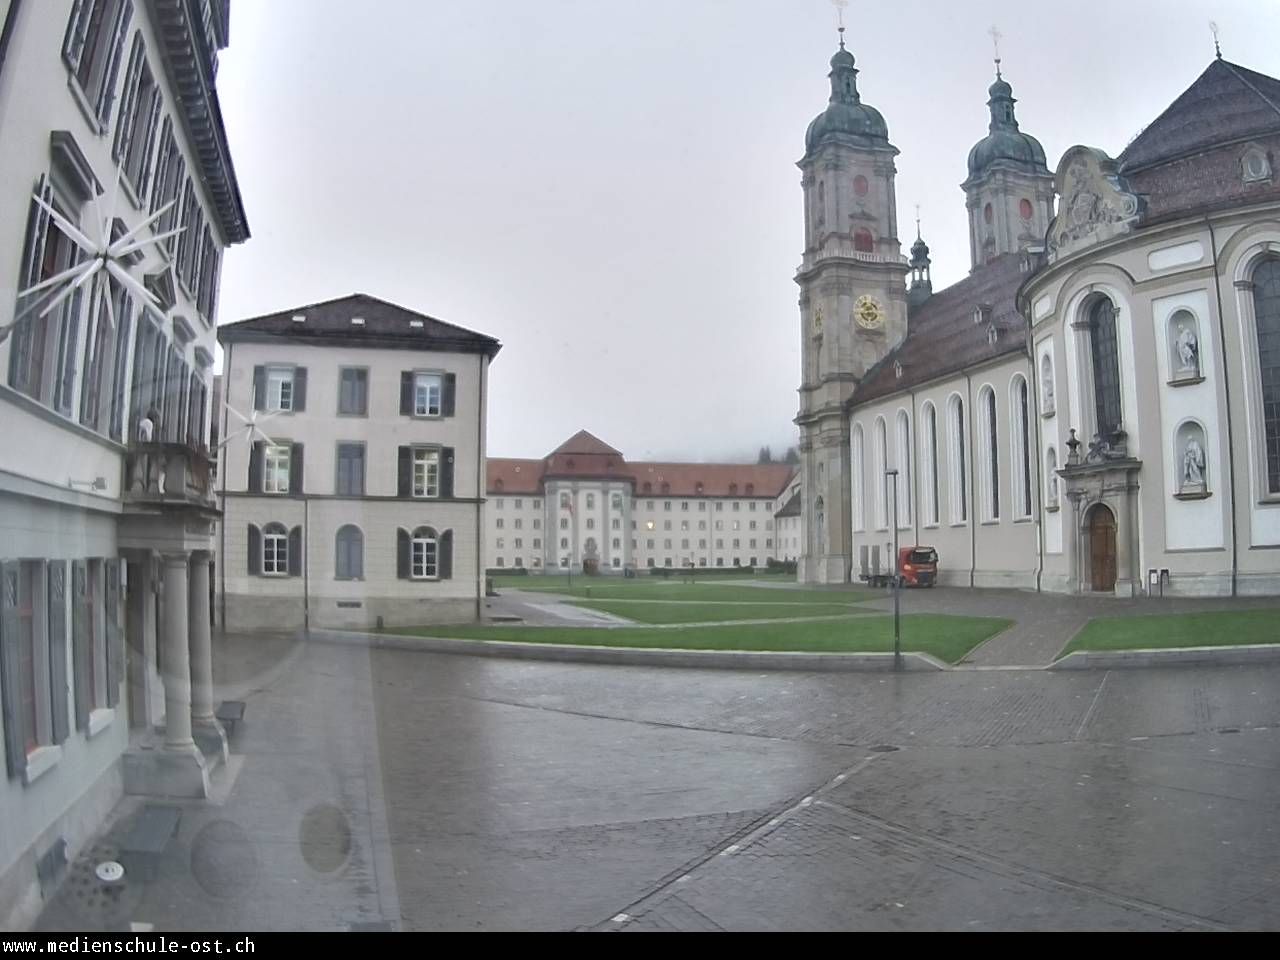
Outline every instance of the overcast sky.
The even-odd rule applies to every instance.
[[[505,346],[491,369],[489,455],[540,457],[582,427],[634,458],[736,459],[795,443],[800,334],[794,272],[801,256],[803,223],[798,168],[806,125],[826,106],[828,61],[836,47],[835,10],[826,0],[232,0],[231,46],[222,55],[218,84],[253,238],[226,256],[219,315],[226,322],[361,291],[499,338]],[[1226,59],[1280,77],[1280,0],[1078,0],[1070,4],[937,0],[853,2],[845,14],[863,99],[884,113],[898,156],[897,192],[904,253],[913,236],[914,204],[920,203],[937,289],[964,276],[969,263],[962,182],[968,150],[987,130],[986,90],[993,77],[990,26],[1000,26],[1005,76],[1014,86],[1021,128],[1042,140],[1052,170],[1067,147],[1082,142],[1116,154],[1207,67],[1214,53],[1208,21],[1217,20]]]

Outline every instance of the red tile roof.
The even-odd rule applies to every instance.
[[[635,496],[720,497],[728,496],[774,498],[781,494],[797,470],[796,466],[784,463],[764,464],[733,464],[626,461],[622,454],[585,431],[581,431],[543,460],[500,458],[488,458],[487,463],[487,490],[490,495],[543,495],[543,481],[555,478],[616,479],[632,483]]]

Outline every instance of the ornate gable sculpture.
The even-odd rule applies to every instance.
[[[1074,146],[1067,151],[1060,162],[1055,178],[1055,187],[1061,199],[1058,213],[1049,226],[1048,240],[1051,256],[1055,258],[1128,232],[1141,212],[1141,199],[1131,191],[1118,172],[1117,163],[1100,150],[1084,146]]]

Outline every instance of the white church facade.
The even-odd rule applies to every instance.
[[[1051,172],[1040,144],[1017,127],[1012,88],[999,74],[989,91],[990,133],[971,150],[964,189],[970,222],[971,274],[947,289],[932,290],[928,247],[918,235],[909,260],[900,254],[895,207],[893,148],[881,114],[860,101],[853,56],[842,47],[832,60],[830,106],[810,125],[802,167],[806,205],[806,248],[799,274],[803,363],[800,399],[804,543],[798,576],[806,583],[847,583],[878,556],[889,564],[895,498],[899,541],[938,548],[941,583],[1118,595],[1235,595],[1280,593],[1280,178],[1280,82],[1219,58],[1115,159],[1095,147],[1072,146]]]

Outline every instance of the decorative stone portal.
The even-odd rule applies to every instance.
[[[1073,511],[1075,533],[1065,545],[1070,556],[1070,589],[1076,593],[1101,593],[1130,598],[1140,592],[1142,581],[1137,569],[1136,499],[1141,461],[1126,455],[1123,444],[1092,443],[1088,455],[1080,457],[1080,444],[1072,429],[1067,463],[1058,473]]]

